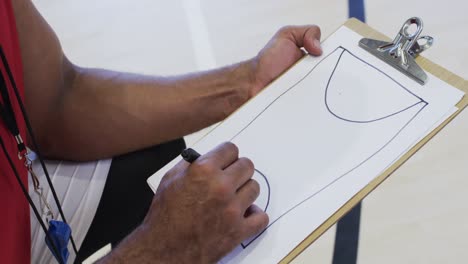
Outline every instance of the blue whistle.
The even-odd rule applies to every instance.
[[[49,241],[46,236],[45,241],[47,246],[59,263],[67,263],[68,257],[69,257],[68,244],[70,239],[71,233],[71,229],[69,225],[61,221],[51,220],[49,224],[48,234],[53,242],[58,251],[61,256],[57,256],[53,246],[51,245]]]

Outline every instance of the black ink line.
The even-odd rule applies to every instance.
[[[403,89],[407,91],[409,93],[423,102],[427,103],[425,100],[414,93],[404,86],[399,82],[392,77],[376,67],[360,58],[350,51],[345,48],[341,46],[337,47],[340,48],[347,52],[354,57],[364,63],[373,68],[382,74],[386,76],[397,84]]]
[[[340,55],[334,68],[328,80],[325,92],[325,105],[328,111],[337,118],[342,120],[345,121],[355,123],[370,123],[378,121],[394,116],[407,110],[421,103],[423,103],[427,104],[427,102],[416,96],[414,96],[420,100],[420,101],[403,109],[389,115],[372,120],[364,121],[346,119],[338,115],[331,110],[328,103],[328,93],[330,84],[335,74],[335,72],[338,67],[344,53],[347,52],[355,58],[366,64],[376,70],[383,74],[391,79],[402,88],[406,90],[402,85],[394,80],[389,76],[375,67],[364,61],[359,58],[350,52],[343,48],[343,50]],[[415,94],[409,93],[413,95]]]
[[[353,56],[368,65],[375,69],[386,76],[392,80],[409,93],[422,101],[404,110],[405,111],[421,103],[425,104],[392,138],[373,154],[351,169],[335,179],[326,185],[316,192],[309,196],[305,199],[282,214],[274,220],[261,232],[245,245],[241,244],[244,249],[252,243],[259,237],[271,226],[278,221],[284,216],[301,205],[306,202],[332,185],[349,174],[375,156],[392,142],[425,108],[429,103],[425,101],[420,97],[416,95],[398,82],[394,79],[377,68],[361,59],[356,56],[343,47],[339,46],[332,52],[325,57],[312,68],[306,75],[280,95],[263,109],[260,113],[241,130],[237,134],[232,137],[230,141],[234,140],[238,136],[249,127],[252,123],[285,94],[295,87],[311,74],[320,64],[339,49],[343,49],[343,50],[335,66],[335,70],[342,55],[346,51]],[[328,81],[326,89],[328,89],[329,82]],[[331,111],[329,110],[330,113],[335,116]]]
[[[249,243],[245,246],[247,247],[248,246],[255,240],[265,232],[269,227],[275,223],[284,216],[304,203],[323,191],[335,183],[339,180],[343,178],[369,160],[375,156],[382,150],[387,146],[406,128],[419,114],[427,105],[425,105],[402,127],[395,136],[394,136],[382,147],[369,157],[347,172],[338,177],[323,187],[319,190],[288,210],[282,214],[278,217],[272,222],[260,233]]]
[[[327,104],[327,108],[330,113],[331,114],[337,118],[347,122],[354,123],[364,124],[367,123],[372,123],[378,121],[397,115],[410,109],[419,104],[423,103],[425,102],[420,101],[397,112],[391,114],[384,117],[379,118],[367,121],[362,121],[352,120],[340,117],[329,109]],[[426,102],[425,104],[427,104]]]
[[[335,247],[334,245],[332,264],[357,264],[357,260],[359,240],[359,235],[361,212],[361,203],[358,203],[354,208],[337,223],[337,229],[335,239]],[[365,14],[364,0],[348,0],[349,13],[349,17],[355,17],[364,22],[366,17]]]
[[[311,72],[330,56],[336,52],[340,47],[339,47],[325,57],[319,62],[302,78],[289,88],[281,94],[276,98],[269,104],[255,117],[242,129],[229,140],[231,141],[234,139],[239,135],[255,121],[269,108],[276,102],[284,95],[294,88],[305,79],[309,76]]]
[[[257,169],[254,170],[261,175],[264,179],[267,185],[268,191],[267,198],[267,202],[265,207],[264,210],[266,212],[268,208],[270,202],[271,190],[270,184],[267,177],[265,176],[266,175],[259,170]]]
[[[306,75],[285,91],[282,93],[270,103],[256,116],[242,129],[231,138],[230,141],[232,141],[238,136],[254,122],[268,109],[276,102],[287,93],[308,77],[320,64],[330,56],[336,52],[337,50],[341,49],[343,50],[342,54],[345,51],[352,55],[359,60],[372,67],[392,80],[402,88],[412,95],[420,100],[425,103],[428,104],[427,102],[420,97],[415,94],[401,84],[393,78],[374,66],[361,59],[345,48],[341,46],[338,46],[335,50],[326,56],[313,67]]]
[[[264,179],[267,185],[268,191],[267,197],[267,201],[266,205],[264,209],[264,213],[265,211],[266,213],[269,206],[271,193],[271,188],[268,180],[264,173],[257,169],[254,170],[259,173]],[[244,249],[253,241],[259,237],[255,236],[251,241],[247,243],[247,245],[244,245],[244,243],[241,243],[241,245],[243,248]]]
[[[332,262],[333,264],[348,263],[357,263],[357,259],[359,240],[359,234],[362,204],[359,203],[349,211],[343,218],[339,220],[336,226],[335,242]],[[353,123],[369,123],[382,120],[398,114],[407,110],[421,103],[428,104],[419,98],[420,101],[397,112],[377,119],[365,121],[360,121],[347,119],[339,116],[330,109],[328,102],[328,93],[331,81],[333,78],[341,60],[342,56],[346,51],[344,49],[328,81],[325,96],[325,104],[329,112],[339,119]],[[350,54],[355,58],[361,60],[357,57],[349,52],[347,53]],[[380,70],[371,65],[369,66],[379,71]],[[366,64],[367,62],[360,60]],[[399,83],[395,82],[403,88]]]

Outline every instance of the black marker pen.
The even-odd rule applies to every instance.
[[[181,153],[182,158],[186,161],[190,163],[192,163],[196,161],[201,155],[197,152],[191,148],[186,148],[188,149],[184,149]]]

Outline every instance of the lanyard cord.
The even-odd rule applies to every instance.
[[[37,219],[38,219],[43,230],[45,232],[46,238],[52,246],[55,254],[57,256],[61,256],[54,241],[51,238],[48,232],[47,233],[47,228],[39,213],[38,209],[37,209],[27,191],[26,188],[21,180],[14,164],[10,156],[9,155],[7,150],[1,137],[0,138],[0,144],[7,159],[21,188],[22,191],[28,202],[32,208],[35,215]],[[59,262],[64,263],[62,259],[61,261]]]
[[[13,107],[12,106],[11,101],[9,98],[5,80],[2,73],[1,75],[0,73],[0,85],[2,86],[0,90],[0,94],[3,99],[4,103],[5,106],[1,105],[0,106],[0,113],[4,119],[6,124],[8,128],[13,134],[16,137],[19,133],[20,135],[19,130],[14,116],[12,111]]]
[[[34,136],[32,128],[23,103],[20,96],[14,79],[10,68],[5,55],[1,46],[0,47],[0,56],[7,74],[10,82],[13,88],[16,98],[21,110],[23,117],[25,123],[29,134],[31,138],[32,144],[34,148],[46,177],[49,186],[58,209],[61,217],[64,223],[68,224],[65,217],[57,195],[44,161],[41,154]],[[70,234],[70,238],[74,252],[77,256],[78,252],[72,233]],[[30,200],[29,194],[26,193],[27,197],[26,198]],[[9,100],[4,98],[4,102]],[[11,118],[15,118],[13,114]],[[43,221],[39,217],[38,220]],[[14,108],[11,108],[12,113]],[[38,217],[38,215],[35,216]]]
[[[13,111],[13,108],[8,93],[5,80],[2,74],[0,74],[0,97],[3,99],[4,105],[0,105],[0,115],[4,120],[7,127],[16,139],[19,153],[23,153],[26,149],[25,145],[21,137]]]

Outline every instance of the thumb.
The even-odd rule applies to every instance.
[[[303,39],[304,47],[310,54],[317,56],[319,56],[323,53],[321,46],[320,39],[321,35],[320,30],[315,27],[309,27],[306,31],[304,35],[304,41]]]

